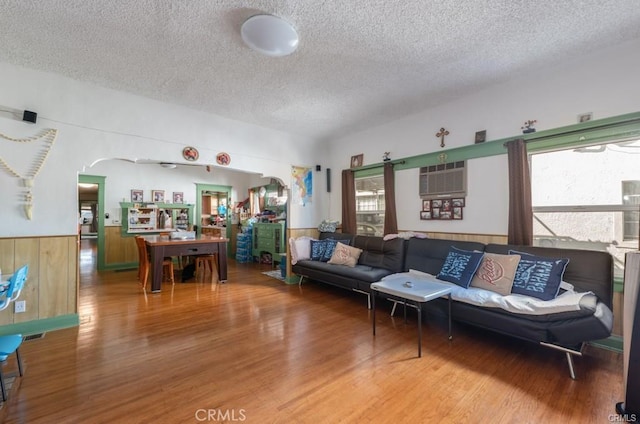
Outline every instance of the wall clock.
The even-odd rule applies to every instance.
[[[190,161],[194,161],[198,160],[199,156],[199,152],[198,151],[195,147],[188,146],[184,148],[182,153],[185,160]]]

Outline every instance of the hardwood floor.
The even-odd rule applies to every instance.
[[[192,283],[164,283],[162,293],[144,295],[136,279],[136,271],[95,273],[92,269],[91,255],[81,259],[80,327],[50,332],[44,338],[25,342],[21,350],[26,369],[21,385],[6,405],[6,423],[183,423],[212,422],[285,423],[463,423],[608,423],[616,402],[623,400],[622,355],[590,347],[584,356],[576,359],[577,380],[570,379],[563,353],[454,323],[454,340],[447,341],[446,319],[430,315],[423,327],[423,358],[417,358],[415,314],[406,325],[401,317],[390,319],[387,304],[378,309],[376,338],[371,335],[370,313],[364,296],[319,284],[288,285],[262,274],[269,266],[230,262],[228,284]]]

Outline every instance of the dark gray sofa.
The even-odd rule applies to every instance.
[[[333,237],[351,240],[352,245],[364,249],[359,262],[355,268],[312,261],[301,261],[292,267],[294,273],[304,277],[371,295],[370,284],[387,275],[412,269],[437,275],[443,265],[451,246],[466,250],[476,250],[507,255],[510,249],[545,257],[566,258],[570,259],[562,279],[574,286],[576,291],[594,293],[583,297],[579,311],[567,312],[538,316],[516,314],[496,308],[483,307],[455,301],[452,306],[452,320],[469,324],[556,349],[565,352],[569,365],[571,377],[576,378],[571,355],[581,355],[584,343],[605,338],[611,335],[613,324],[612,304],[613,300],[613,258],[608,252],[494,244],[435,239],[398,239],[384,241],[379,237],[354,236],[337,234],[322,234],[321,238]],[[424,306],[427,312],[447,313],[448,303],[446,299],[438,299]]]
[[[406,243],[404,239],[397,239],[386,241],[381,237],[362,236],[338,233],[321,233],[319,239],[326,239],[330,238],[340,241],[347,241],[350,245],[363,250],[356,266],[336,265],[318,261],[304,260],[298,262],[292,266],[292,271],[300,276],[300,285],[305,277],[306,278],[340,287],[367,295],[371,293],[370,285],[388,275],[404,271],[405,247]],[[368,298],[370,308],[370,298]]]

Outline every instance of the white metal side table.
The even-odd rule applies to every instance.
[[[451,287],[442,283],[427,281],[403,281],[399,279],[381,281],[371,284],[372,294],[372,307],[373,335],[376,335],[375,306],[375,300],[377,293],[382,293],[402,299],[417,310],[418,318],[418,357],[421,357],[422,337],[422,311],[421,304],[443,296],[448,296],[448,339],[452,340],[451,311]]]

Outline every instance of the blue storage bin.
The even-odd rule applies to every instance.
[[[287,265],[286,258],[285,256],[281,256],[280,265],[281,278],[286,278],[286,271]]]

